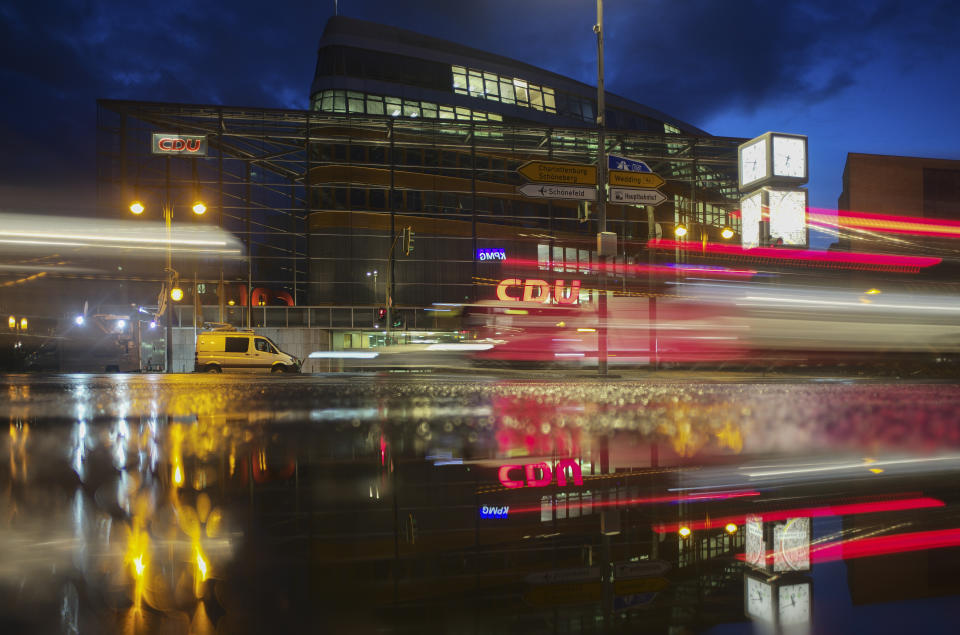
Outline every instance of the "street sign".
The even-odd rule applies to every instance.
[[[609,186],[614,187],[656,188],[665,184],[665,180],[656,174],[614,170],[609,171]]]
[[[594,201],[596,197],[596,190],[592,187],[585,187],[562,185],[534,183],[531,183],[518,187],[518,191],[524,196],[534,198],[564,199],[575,200]]]
[[[580,164],[557,162],[530,161],[520,166],[517,171],[529,181],[559,184],[582,185],[597,185],[597,171],[596,166],[589,164]]]
[[[608,169],[633,172],[652,173],[652,171],[645,162],[615,155],[608,155]]]
[[[648,205],[655,206],[667,200],[667,197],[658,189],[610,188],[610,203]]]

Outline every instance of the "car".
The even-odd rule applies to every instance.
[[[256,334],[253,330],[238,330],[232,327],[216,327],[211,330],[199,333],[197,337],[195,357],[195,372],[221,373],[225,371],[242,372],[280,372],[295,373],[300,372],[301,362],[296,357],[281,351],[277,345],[265,336]]]

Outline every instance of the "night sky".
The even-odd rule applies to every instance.
[[[835,209],[847,152],[858,152],[960,159],[960,4],[951,0],[881,1],[604,0],[606,89],[671,114],[719,136],[752,137],[769,130],[807,134],[810,148],[810,206]],[[310,2],[232,0],[135,2],[1,2],[0,65],[4,89],[0,167],[0,209],[81,214],[94,214],[96,98],[106,98],[305,109],[323,26],[334,11],[334,0]],[[484,0],[464,3],[447,0],[340,0],[340,14],[401,27],[504,55],[596,85],[595,0]]]

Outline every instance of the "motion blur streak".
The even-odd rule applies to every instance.
[[[868,467],[875,468],[899,465],[911,465],[947,461],[960,461],[960,456],[951,455],[949,456],[910,459],[902,459],[862,462],[837,463],[814,466],[799,466],[794,468],[752,472],[745,472],[746,475],[752,478],[759,478],[775,476],[793,475],[852,469]],[[941,469],[943,465],[938,465],[936,469]]]
[[[827,226],[837,226],[841,229],[853,229],[892,233],[896,233],[921,236],[960,237],[960,222],[940,219],[927,219],[915,217],[869,213],[844,211],[833,214],[827,214],[811,211],[808,215],[808,221],[813,224]]]
[[[654,239],[647,242],[650,249],[694,251],[723,255],[771,259],[812,263],[824,266],[833,266],[841,268],[851,268],[859,266],[869,266],[877,268],[910,269],[916,270],[939,264],[943,259],[934,257],[855,252],[830,252],[779,247],[759,247],[748,249],[736,246],[714,243],[685,242],[661,239]]]
[[[576,271],[580,273],[587,273],[605,270],[609,272],[633,274],[661,274],[675,276],[678,272],[687,272],[695,274],[711,274],[721,277],[750,277],[756,275],[758,271],[751,269],[733,268],[717,265],[704,266],[706,265],[672,263],[661,265],[654,265],[592,262],[588,264],[583,262]],[[540,261],[514,258],[509,258],[503,261],[504,265],[529,268],[533,270],[538,270],[542,263]],[[696,243],[696,248],[700,249],[700,243]],[[568,275],[575,273],[568,270]]]
[[[799,517],[844,516],[884,512],[913,510],[946,506],[943,501],[928,497],[860,503],[856,503],[763,512],[758,514],[765,523]],[[674,533],[682,526],[687,526],[694,530],[723,526],[728,523],[742,525],[746,523],[746,514],[712,519],[655,525],[654,530],[658,533]]]
[[[234,236],[216,227],[205,225],[174,223],[169,237],[164,223],[140,220],[112,220],[0,213],[0,241],[11,249],[19,247],[23,250],[35,251],[37,247],[71,247],[82,249],[122,250],[128,252],[165,250],[169,248],[178,252],[213,253],[225,255],[240,255],[242,251],[241,245]]]

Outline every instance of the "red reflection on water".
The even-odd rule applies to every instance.
[[[915,498],[811,507],[765,512],[753,512],[752,515],[760,516],[765,523],[799,517],[818,517],[855,515],[859,514],[910,510],[946,506],[943,501],[928,497]],[[707,520],[686,521],[682,523],[671,523],[655,525],[654,530],[658,533],[676,532],[682,524],[694,530],[717,527],[723,527],[726,523],[746,524],[746,514],[731,516],[714,518]]]
[[[682,502],[686,503],[707,502],[748,497],[759,496],[760,492],[753,490],[748,491],[726,492],[719,492],[687,496],[679,496],[640,497],[622,500],[592,501],[592,508],[635,506],[645,504],[674,504]],[[539,513],[543,510],[541,505],[534,507],[518,508],[510,507],[510,515],[524,513]],[[596,492],[597,497],[603,492]]]
[[[923,550],[960,546],[960,528],[914,532],[881,536],[873,536],[856,539],[843,540],[810,547],[810,562],[825,562]]]

